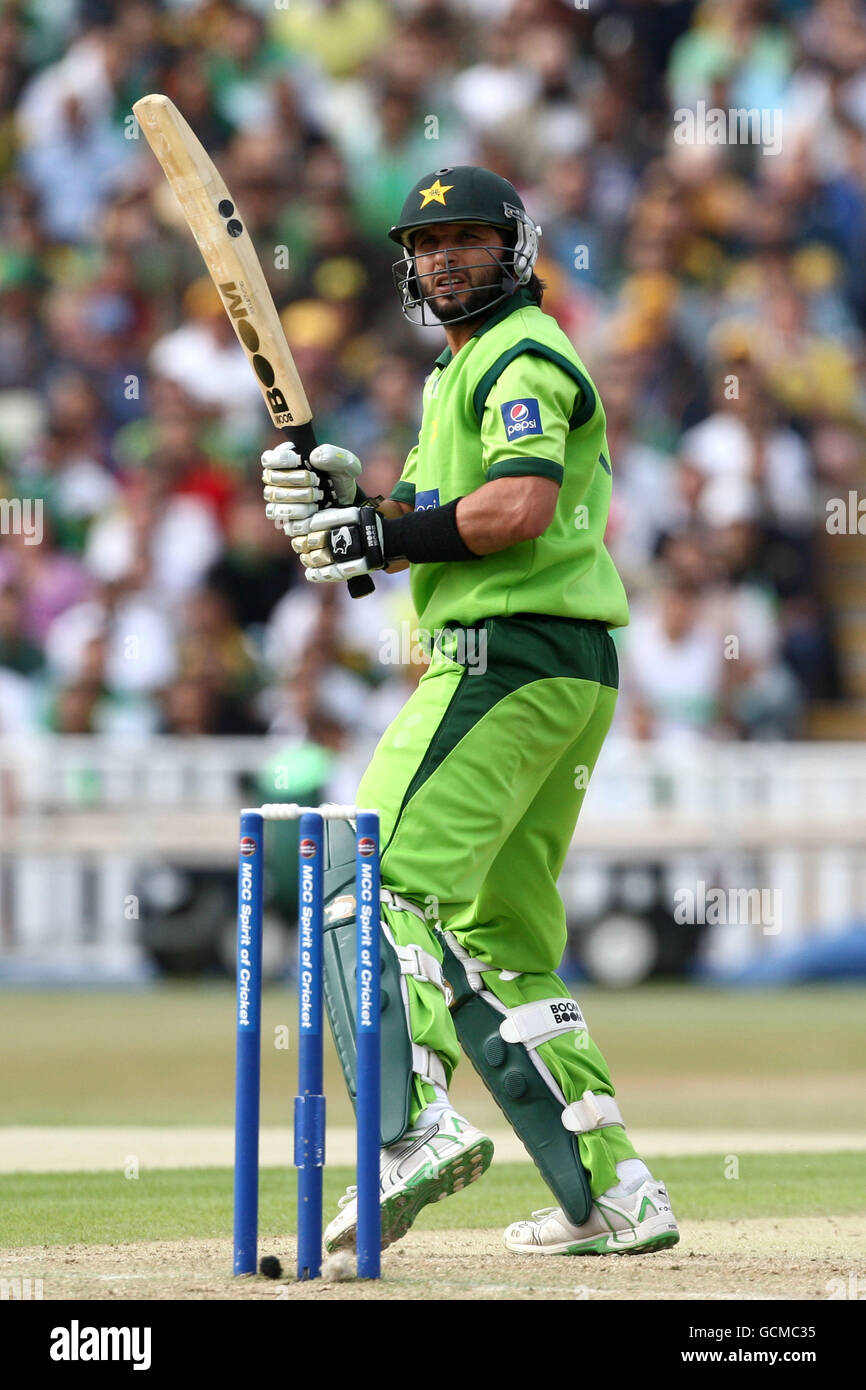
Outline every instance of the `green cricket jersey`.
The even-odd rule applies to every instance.
[[[540,537],[474,561],[411,565],[411,590],[420,625],[432,632],[452,623],[471,624],[493,616],[527,612],[599,620],[614,628],[628,623],[626,593],[603,542],[611,496],[611,472],[603,407],[583,364],[559,324],[522,289],[500,306],[455,356],[447,349],[439,356],[424,388],[421,430],[391,497],[420,509],[437,507],[478,489],[486,482],[506,476],[541,475],[561,484],[554,518]]]

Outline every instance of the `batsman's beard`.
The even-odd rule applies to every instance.
[[[478,286],[468,291],[443,289],[426,297],[431,311],[440,322],[446,323],[469,320],[482,314],[502,293],[501,286],[497,283],[491,283],[486,285]],[[439,300],[447,301],[440,305]]]
[[[467,265],[452,263],[448,250],[444,252],[445,267],[418,278],[421,287],[430,286],[421,299],[441,323],[462,322],[482,315],[502,294],[502,265],[491,247],[478,248],[487,258]],[[436,289],[436,281],[448,276],[451,283]],[[463,281],[462,285],[453,285],[454,279]],[[477,277],[481,283],[470,283]]]

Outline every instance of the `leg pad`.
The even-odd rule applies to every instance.
[[[507,1011],[489,1001],[495,997],[471,986],[462,962],[455,954],[444,932],[436,931],[444,953],[443,971],[454,996],[452,1014],[460,1044],[527,1150],[566,1215],[574,1225],[582,1225],[588,1220],[592,1203],[589,1178],[580,1158],[577,1135],[568,1132],[563,1125],[565,1102],[552,1080],[547,1081],[524,1044],[506,1042],[499,1030]]]

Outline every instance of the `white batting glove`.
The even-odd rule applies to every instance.
[[[316,475],[306,467],[290,442],[285,442],[274,449],[266,451],[261,455],[263,487],[266,516],[289,535],[303,534],[323,497]]]
[[[320,481],[311,468],[307,468],[289,441],[265,452],[261,456],[264,498],[266,503],[266,515],[289,536],[304,535],[324,496]],[[361,462],[352,452],[326,443],[312,450],[309,462],[318,471],[330,474],[336,500],[340,506],[349,506],[354,500],[356,488],[355,480],[361,471]]]
[[[317,471],[327,473],[333,482],[334,492],[334,506],[349,507],[353,505],[356,491],[356,480],[362,470],[361,462],[355,454],[348,450],[328,444],[321,444],[311,452],[310,461]]]
[[[330,583],[350,579],[384,567],[385,563],[382,517],[371,504],[360,508],[354,507],[322,510],[306,534],[293,539],[292,544],[304,567],[305,580],[312,583]]]

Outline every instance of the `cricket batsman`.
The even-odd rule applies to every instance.
[[[368,499],[357,483],[361,462],[347,449],[322,444],[310,461],[332,479],[337,505],[321,511],[322,489],[288,442],[262,456],[267,514],[290,535],[311,583],[330,583],[407,563],[419,627],[432,636],[431,665],[379,744],[358,789],[357,804],[379,811],[382,835],[382,1092],[381,1207],[383,1248],[403,1237],[421,1209],[479,1179],[492,1159],[493,1143],[449,1104],[448,1087],[462,1047],[535,1162],[557,1203],[507,1227],[504,1244],[517,1255],[572,1255],[654,1251],[680,1239],[667,1193],[636,1153],[624,1127],[608,1068],[579,1007],[556,974],[566,945],[565,909],[556,886],[591,774],[612,719],[617,695],[617,659],[609,630],[629,621],[625,591],[603,542],[611,495],[611,468],[602,402],[570,339],[541,307],[543,288],[534,272],[540,234],[511,183],[481,167],[441,168],[414,186],[390,235],[403,251],[393,273],[406,318],[444,328],[447,343],[425,383],[420,434],[389,500]],[[354,1097],[354,838],[347,826],[329,821],[326,865],[325,1001],[350,1093]],[[350,1187],[324,1237],[328,1251],[354,1246],[357,1202]]]

